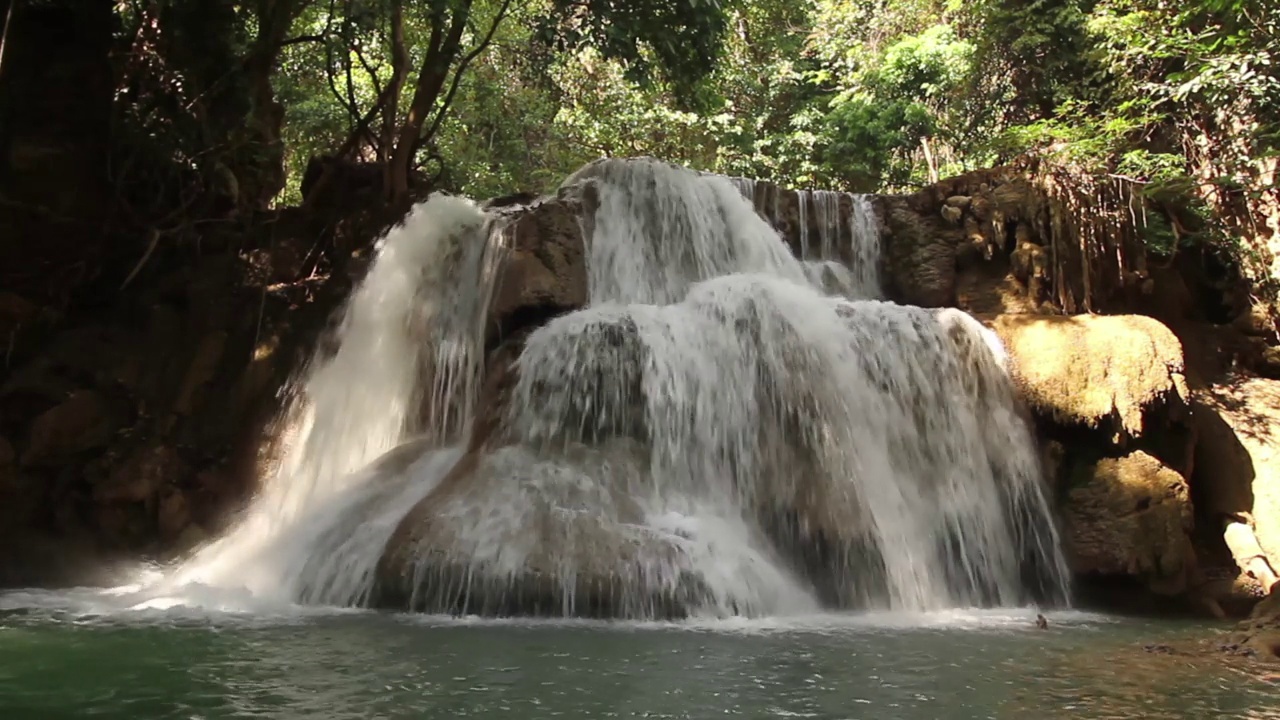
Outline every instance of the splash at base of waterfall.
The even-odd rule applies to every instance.
[[[825,607],[917,611],[1065,600],[1066,574],[1040,481],[1031,434],[1018,412],[998,340],[972,318],[957,310],[929,310],[858,298],[878,297],[879,242],[866,198],[813,194],[800,204],[822,214],[814,258],[797,258],[730,180],[648,160],[592,162],[565,183],[594,185],[597,199],[586,242],[590,305],[553,320],[529,335],[515,366],[515,388],[500,409],[501,433],[466,450],[483,376],[485,324],[496,271],[506,251],[502,225],[466,200],[435,195],[383,240],[376,261],[348,304],[334,354],[317,357],[295,388],[283,458],[238,527],[148,588],[154,600],[196,585],[242,590],[257,598],[335,606],[387,605],[431,612],[629,617],[807,614]]]

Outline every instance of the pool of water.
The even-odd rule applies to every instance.
[[[1049,628],[1035,628],[1033,610],[959,611],[924,615],[875,614],[675,623],[537,622],[463,619],[286,608],[248,613],[168,608],[108,612],[55,592],[0,594],[0,718],[401,718],[902,718],[1280,718],[1280,686],[1247,666],[1236,667],[1212,657],[1147,652],[1146,644],[1182,642],[1207,635],[1205,625],[1131,620],[1069,611],[1048,614]]]

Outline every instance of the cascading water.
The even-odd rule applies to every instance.
[[[466,443],[482,371],[483,327],[505,233],[467,200],[434,196],[385,239],[375,264],[348,305],[336,354],[313,364],[292,407],[296,440],[239,527],[170,576],[169,585],[200,581],[308,603],[352,605],[386,602],[428,611],[623,616],[802,613],[823,607],[921,610],[1063,599],[1066,575],[1039,482],[1038,465],[1026,423],[1017,415],[998,340],[972,318],[956,310],[935,311],[855,298],[879,296],[874,216],[864,197],[853,200],[843,293],[797,258],[740,193],[747,185],[649,160],[607,160],[587,165],[564,184],[596,189],[587,245],[589,304],[531,332],[518,359],[498,445]],[[822,253],[841,256],[840,213],[820,204]]]
[[[795,241],[803,269],[810,282],[830,294],[837,294],[856,299],[877,299],[882,297],[879,274],[880,238],[874,211],[867,195],[827,191],[795,190],[796,207]],[[786,191],[771,185],[773,203],[763,215],[780,233],[786,226],[781,198]],[[729,181],[752,205],[757,211],[761,212],[757,197],[757,180],[730,176]],[[816,245],[811,238],[811,225],[818,231]]]
[[[365,599],[380,552],[404,508],[418,501],[458,458],[458,451],[444,448],[468,430],[481,372],[483,327],[495,272],[503,252],[503,233],[470,200],[436,195],[418,206],[380,241],[376,261],[348,301],[337,334],[339,343],[333,355],[318,354],[289,391],[281,422],[284,440],[276,465],[264,476],[262,491],[230,534],[202,549],[163,581],[160,592],[175,591],[191,583],[245,589],[254,596],[286,601],[322,599],[345,605]],[[407,448],[399,447],[409,438],[419,438]],[[382,513],[389,507],[394,514],[388,522]]]

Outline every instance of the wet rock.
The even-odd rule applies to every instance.
[[[1119,458],[1103,458],[1094,462],[1078,462],[1065,480],[1068,484],[1062,504],[1067,555],[1074,572],[1080,575],[1138,577],[1155,593],[1171,595],[1185,591],[1195,560],[1189,536],[1193,521],[1189,487],[1184,478],[1145,452],[1137,451]]]
[[[119,414],[114,412],[106,398],[96,391],[85,390],[76,393],[64,402],[41,414],[34,422],[27,447],[22,457],[22,465],[27,466],[57,464],[67,461],[69,456],[106,445],[120,426]]]
[[[547,614],[644,617],[682,615],[686,603],[700,591],[677,544],[644,528],[640,509],[624,490],[641,468],[632,446],[616,445],[611,449],[579,448],[552,462],[515,447],[468,453],[403,520],[388,543],[378,571],[380,605],[428,612],[536,615]]]
[[[185,374],[174,405],[174,412],[183,415],[191,415],[196,408],[197,392],[213,379],[224,351],[227,337],[226,333],[220,331],[207,334],[198,344],[193,358]]]
[[[499,269],[490,316],[490,334],[508,335],[523,327],[536,327],[555,315],[584,306],[588,299],[587,272],[583,231],[579,221],[582,204],[571,192],[564,192],[560,197],[545,199],[527,207],[518,207],[506,228],[510,251]]]
[[[162,493],[159,501],[157,521],[160,537],[165,541],[174,542],[191,523],[190,507],[186,495],[176,488],[169,487]]]
[[[8,468],[12,466],[16,459],[16,454],[11,443],[4,437],[0,435],[0,468]]]
[[[4,437],[0,435],[0,493],[13,489],[17,476],[17,470],[16,466],[17,456],[11,443]]]
[[[872,204],[885,231],[882,240],[884,273],[882,278],[887,296],[900,302],[928,307],[954,305],[956,294],[956,249],[962,238],[962,229],[943,219],[940,210],[930,214],[911,197],[874,196]]]
[[[1241,623],[1239,632],[1227,646],[1228,652],[1249,656],[1262,661],[1271,662],[1280,662],[1280,592],[1273,590],[1269,596],[1256,605],[1248,620]]]
[[[209,539],[208,533],[198,525],[194,524],[190,524],[185,527],[174,543],[175,550],[182,552],[191,550],[203,544]]]

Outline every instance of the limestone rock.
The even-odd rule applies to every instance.
[[[59,463],[71,455],[105,445],[119,426],[119,419],[112,410],[106,398],[96,391],[85,390],[77,392],[64,402],[50,409],[38,417],[33,424],[29,443],[22,457],[22,464],[28,466]]]
[[[1267,555],[1262,549],[1252,528],[1246,523],[1237,521],[1228,523],[1224,532],[1224,541],[1231,552],[1236,565],[1258,581],[1263,588],[1270,588],[1276,585],[1279,578],[1271,566]]]
[[[578,448],[570,457],[548,463],[525,450],[510,446],[492,452],[472,451],[406,516],[389,541],[378,571],[378,603],[402,609],[488,614],[681,615],[684,604],[700,590],[674,537],[659,536],[643,526],[642,512],[624,489],[640,467],[627,448],[595,449]]]
[[[1195,483],[1202,500],[1202,512],[1226,530],[1231,522],[1242,522],[1252,533],[1273,570],[1280,570],[1280,381],[1258,378],[1240,378],[1229,384],[1213,387],[1197,395],[1194,411],[1198,432]]]
[[[504,211],[515,215],[506,228],[510,251],[499,270],[491,312],[491,330],[506,335],[530,324],[540,324],[551,316],[584,306],[588,300],[587,273],[583,231],[579,223],[580,201],[568,191],[559,197],[540,200],[529,206],[515,206]]]
[[[1230,649],[1242,654],[1246,654],[1267,662],[1280,662],[1280,591],[1274,591],[1255,606],[1248,620],[1241,624],[1242,631]]]
[[[1188,484],[1180,475],[1141,450],[1119,458],[1103,458],[1095,463],[1079,462],[1066,480],[1070,485],[1063,502],[1066,544],[1069,561],[1074,572],[1086,575],[1139,577],[1146,581],[1151,589],[1162,594],[1175,594],[1184,591],[1193,563],[1189,535],[1193,520]]]
[[[1181,409],[1188,400],[1181,345],[1169,328],[1146,316],[1079,316],[1001,315],[991,323],[1012,357],[1014,378],[1022,396],[1037,413],[1061,424],[1104,427],[1121,437],[1140,437],[1144,430],[1144,412],[1162,403]]]
[[[885,274],[884,281],[887,295],[896,301],[928,307],[936,307],[954,304],[956,293],[956,251],[962,236],[962,229],[944,221],[940,214],[925,214],[903,197],[873,196],[872,205],[886,230],[882,241]]]
[[[1233,327],[1249,335],[1275,337],[1277,330],[1277,320],[1270,314],[1270,310],[1266,305],[1251,305],[1247,311],[1240,314],[1232,323]]]

